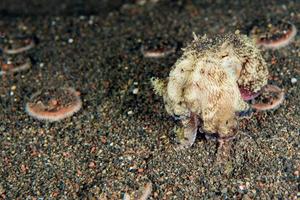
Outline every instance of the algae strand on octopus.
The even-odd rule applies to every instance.
[[[71,116],[80,110],[82,106],[82,102],[80,98],[80,94],[72,88],[52,88],[50,89],[44,89],[34,94],[26,105],[26,112],[32,117],[41,120],[51,121],[52,122],[61,120]]]

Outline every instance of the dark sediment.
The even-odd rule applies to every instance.
[[[300,71],[299,36],[287,47],[273,51],[262,51],[263,55],[269,65],[270,81],[286,91],[286,100],[277,110],[256,113],[249,119],[245,119],[240,122],[240,133],[227,150],[230,154],[226,161],[218,162],[217,143],[198,138],[192,148],[178,152],[174,150],[175,141],[173,129],[175,123],[165,112],[162,99],[154,95],[150,82],[151,77],[166,77],[172,65],[183,52],[179,49],[192,40],[192,33],[213,35],[218,33],[239,31],[247,34],[250,23],[260,18],[277,18],[290,21],[300,28],[299,2],[295,1],[255,1],[240,3],[221,1],[213,4],[209,1],[187,1],[148,3],[142,5],[129,1],[125,4],[98,4],[94,2],[83,4],[78,1],[66,1],[65,6],[57,1],[50,3],[32,0],[32,4],[24,5],[15,1],[1,1],[0,6],[1,16],[0,25],[1,35],[34,35],[39,41],[36,47],[22,54],[33,62],[31,69],[1,79],[0,92],[0,197],[9,199],[40,198],[74,199],[95,198],[121,199],[123,193],[136,191],[149,181],[153,183],[152,199],[178,199],[263,198],[274,198],[293,199],[299,193],[300,155],[299,157],[300,101]],[[51,123],[36,120],[27,115],[24,108],[31,95],[42,89],[52,87],[72,87],[80,92],[84,107],[73,116],[59,122]],[[150,40],[157,42],[156,38],[168,41],[175,46],[176,51],[163,58],[144,58],[141,52],[141,46]],[[292,77],[298,79],[296,83],[291,82]],[[56,5],[59,9],[52,11]],[[38,7],[35,2],[41,2]]]

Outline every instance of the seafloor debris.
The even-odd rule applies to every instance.
[[[248,110],[252,108],[243,99],[239,88],[243,88],[252,99],[251,94],[257,93],[267,84],[268,76],[268,71],[267,66],[259,51],[249,38],[240,35],[228,34],[223,36],[219,36],[212,38],[194,36],[194,40],[184,50],[183,56],[177,61],[172,69],[168,78],[164,80],[154,79],[152,81],[155,92],[163,97],[166,109],[168,114],[181,119],[183,126],[183,134],[185,139],[180,142],[182,146],[186,147],[191,146],[194,142],[198,126],[194,117],[200,118],[203,123],[202,130],[209,136],[217,136],[218,140],[231,138],[237,133],[237,122],[238,118],[235,113]]]
[[[278,87],[274,85],[266,85],[263,90],[263,94],[260,96],[266,96],[265,98],[265,102],[259,103],[257,103],[257,102],[252,105],[252,109],[253,108],[259,111],[263,111],[267,110],[274,109],[278,108],[280,104],[284,101],[284,91]],[[268,94],[268,95],[266,94],[267,92]],[[272,96],[275,95],[275,97]]]
[[[146,40],[142,46],[141,47],[141,51],[144,57],[147,58],[160,58],[165,57],[175,52],[177,47],[177,43],[175,41],[169,40],[164,40],[160,38],[156,38],[151,40]]]
[[[136,0],[135,3],[139,5],[144,5],[148,3],[156,3],[160,0]]]
[[[30,59],[26,59],[25,61],[16,60],[12,61],[13,60],[0,61],[1,70],[0,71],[0,75],[12,74],[30,69],[31,65],[31,63]]]
[[[133,199],[142,200],[147,200],[151,194],[152,190],[152,183],[150,182],[148,183],[144,186],[144,187],[140,196],[136,198]],[[123,200],[128,200],[132,199],[128,193],[124,193]]]
[[[82,106],[81,100],[79,96],[79,92],[77,92],[72,88],[53,88],[51,89],[44,89],[36,93],[31,97],[29,102],[26,105],[26,112],[34,118],[41,120],[54,121],[58,121],[71,116],[80,110]]]
[[[35,46],[35,40],[31,37],[26,38],[22,37],[20,38],[9,39],[7,43],[3,48],[3,52],[6,54],[17,54],[22,53],[31,49]]]
[[[290,22],[288,22],[280,20],[271,20],[267,21],[263,20],[261,20],[253,26],[251,31],[250,33],[250,37],[252,37],[257,45],[267,49],[276,49],[284,47],[291,43],[294,39],[297,33],[297,29],[295,25]]]
[[[17,72],[25,71],[31,67],[31,61],[28,57],[24,62],[24,59],[22,55],[17,55],[17,56],[14,54],[19,54],[29,50],[34,47],[36,43],[36,39],[33,38],[35,37],[29,37],[24,36],[20,37],[13,37],[15,38],[4,37],[3,43],[1,46],[0,51],[2,56],[0,63],[1,70],[0,72],[0,76],[2,75],[11,74],[11,75]],[[11,57],[12,55],[13,53],[13,57]],[[3,52],[4,55],[2,55]]]

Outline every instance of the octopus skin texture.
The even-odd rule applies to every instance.
[[[237,131],[238,119],[237,113],[244,112],[248,112],[251,108],[246,101],[256,96],[263,87],[267,84],[268,76],[267,64],[262,57],[259,50],[255,46],[250,39],[243,35],[229,34],[224,35],[219,35],[213,38],[194,36],[194,40],[183,50],[183,55],[177,61],[172,68],[167,78],[163,79],[152,79],[154,90],[157,94],[163,97],[166,111],[170,115],[180,119],[183,127],[182,132],[183,137],[180,141],[180,147],[189,147],[194,143],[198,129],[201,123],[201,129],[208,136],[216,135],[219,141],[233,138]]]

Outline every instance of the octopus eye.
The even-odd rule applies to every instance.
[[[229,123],[228,119],[225,124],[228,125]]]

